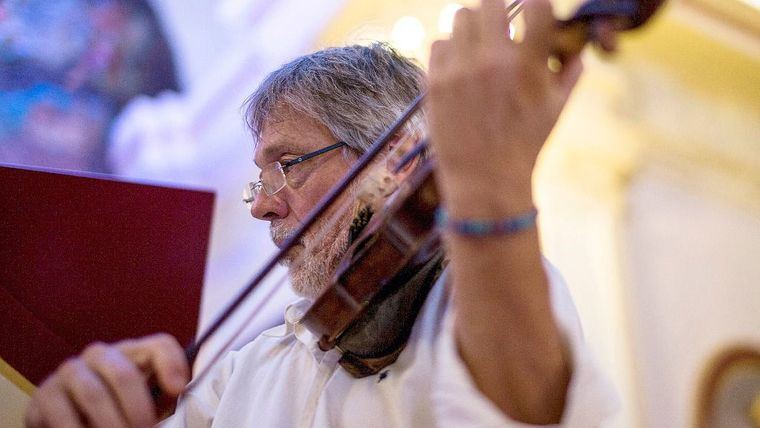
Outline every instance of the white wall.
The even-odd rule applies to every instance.
[[[694,404],[699,384],[709,361],[721,350],[736,344],[750,343],[760,347],[760,213],[750,207],[717,198],[694,187],[694,180],[676,174],[663,166],[652,165],[636,176],[629,193],[629,208],[626,214],[625,259],[628,265],[630,306],[634,341],[634,359],[641,392],[643,422],[650,427],[684,427],[693,422]]]

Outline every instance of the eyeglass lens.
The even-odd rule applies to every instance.
[[[254,182],[248,183],[244,189],[243,196],[243,200],[249,209],[254,201],[258,196],[262,188],[270,196],[274,195],[287,185],[287,179],[281,162],[273,162],[268,164],[261,170],[260,179],[258,182]],[[343,141],[304,155],[291,161],[285,163],[288,168],[292,166],[346,145]]]

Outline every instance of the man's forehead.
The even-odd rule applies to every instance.
[[[270,134],[265,138],[264,133],[256,146],[254,154],[254,162],[258,164],[261,162],[272,162],[282,154],[287,152],[298,153],[304,149],[297,143],[298,139],[294,136],[284,133]]]
[[[286,111],[278,110],[274,112],[264,121],[254,153],[254,162],[258,164],[271,162],[284,153],[299,153],[311,150],[311,146],[317,142],[322,133],[318,123],[310,117],[289,109]]]

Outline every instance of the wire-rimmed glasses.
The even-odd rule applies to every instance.
[[[284,162],[277,161],[267,164],[261,170],[259,181],[246,183],[243,193],[243,201],[250,211],[253,203],[263,190],[268,196],[272,196],[280,191],[288,184],[286,174],[291,167],[305,161],[343,146],[347,144],[343,141],[303,155],[291,160]]]

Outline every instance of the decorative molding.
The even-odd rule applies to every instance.
[[[744,32],[760,40],[760,9],[752,6],[746,2],[737,0],[681,0],[685,6],[690,7],[723,23],[731,27]]]
[[[733,47],[749,54],[755,59],[760,58],[760,10],[738,0],[680,0],[670,7],[670,15],[676,17],[693,28],[709,35],[713,38],[722,40]]]
[[[705,70],[692,70],[697,75],[690,83],[681,78],[678,58],[671,65],[650,61],[645,52],[616,63],[607,63],[590,54],[585,58],[586,74],[544,153],[539,164],[539,180],[542,184],[572,181],[588,195],[611,202],[621,197],[626,191],[630,179],[648,164],[666,165],[675,178],[692,188],[755,211],[760,211],[760,149],[757,138],[760,133],[760,110],[746,104],[747,91],[752,91],[753,80],[744,83],[722,93],[716,89],[735,77],[731,72],[721,76]],[[723,80],[710,80],[715,90],[694,86],[708,77],[717,77]]]
[[[721,426],[727,426],[742,422],[747,425],[760,426],[760,348],[747,344],[736,344],[724,348],[707,363],[704,370],[696,399],[694,415],[694,428],[709,428]],[[748,390],[748,383],[754,384],[754,390]],[[741,391],[741,396],[737,396],[736,389]]]

